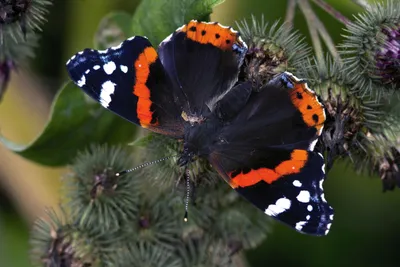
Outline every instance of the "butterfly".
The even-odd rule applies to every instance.
[[[146,37],[135,36],[123,41],[120,45],[104,50],[86,49],[72,56],[66,65],[70,77],[75,84],[104,107],[133,123],[154,132],[184,141],[182,150],[177,161],[178,166],[186,166],[198,158],[205,158],[231,187],[266,214],[290,226],[301,233],[320,236],[329,233],[333,218],[333,210],[324,197],[323,183],[325,178],[325,167],[323,155],[313,150],[322,132],[326,116],[325,111],[316,94],[308,87],[306,82],[287,72],[280,73],[264,86],[256,89],[250,81],[238,81],[238,75],[248,48],[237,31],[217,23],[191,20],[162,41],[156,50]]]

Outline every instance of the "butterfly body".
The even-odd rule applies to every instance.
[[[326,235],[329,231],[333,217],[333,209],[326,203],[322,186],[325,177],[323,156],[313,150],[322,131],[325,119],[325,110],[315,94],[304,81],[287,72],[281,73],[263,87],[255,89],[250,81],[238,81],[238,74],[247,50],[246,44],[232,28],[215,23],[198,22],[193,20],[179,28],[162,42],[156,51],[146,38],[138,36],[129,39],[116,46],[103,51],[87,49],[78,53],[66,63],[70,77],[80,88],[106,108],[129,121],[149,130],[183,141],[183,150],[177,161],[178,166],[186,166],[198,158],[205,158],[231,187],[265,213],[303,233],[315,235]]]

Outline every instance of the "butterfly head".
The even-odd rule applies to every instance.
[[[190,145],[189,143],[185,143],[183,151],[177,162],[177,164],[181,167],[185,166],[191,162],[193,162],[195,159],[197,155],[194,146]]]

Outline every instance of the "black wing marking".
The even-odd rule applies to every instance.
[[[160,58],[172,81],[174,90],[179,99],[179,103],[183,103],[183,110],[189,115],[199,116],[205,114],[208,110],[213,109],[214,99],[233,87],[237,80],[238,72],[244,56],[247,50],[247,46],[240,38],[237,32],[229,28],[216,23],[208,23],[192,21],[180,28],[160,44],[159,49]]]

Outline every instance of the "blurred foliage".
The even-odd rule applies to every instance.
[[[335,222],[330,235],[322,239],[300,235],[292,230],[277,224],[267,242],[255,250],[248,253],[251,266],[265,266],[265,262],[272,266],[278,265],[315,266],[336,266],[344,262],[356,266],[398,266],[395,255],[400,233],[397,226],[400,222],[400,216],[394,212],[400,199],[398,195],[392,194],[383,195],[378,191],[379,179],[368,179],[358,176],[343,164],[336,164],[329,176],[325,186],[329,200],[335,208]],[[99,47],[106,46],[116,40],[107,38],[103,45],[99,40],[105,40],[100,33],[104,28],[98,25],[100,19],[111,10],[128,10],[133,13],[138,1],[102,1],[90,0],[82,1],[74,0],[72,1],[58,1],[50,12],[49,23],[45,24],[43,38],[37,54],[38,59],[32,64],[42,80],[50,79],[51,88],[44,86],[42,90],[48,89],[51,94],[55,93],[57,85],[62,84],[65,78],[64,67],[60,62],[65,62],[71,54],[85,47],[91,47],[92,35],[98,28],[96,38]],[[7,255],[0,258],[0,266],[29,266],[25,257],[27,246],[27,227],[16,214],[12,205],[2,201],[0,208],[0,256]],[[246,1],[234,0],[228,0],[215,9],[212,19],[227,25],[234,25],[235,21],[250,17],[250,14],[265,15],[266,20],[271,22],[284,17],[286,5],[285,1],[277,1],[250,0]],[[317,7],[316,12],[324,23],[336,43],[340,43],[343,26]],[[159,19],[150,19],[144,16],[138,23],[143,25],[138,27],[149,27],[143,33],[148,35],[149,29],[157,29],[166,26],[170,32],[178,26],[183,25],[182,21],[173,21],[165,25],[160,25]],[[346,0],[331,0],[327,1],[349,18],[361,8]],[[297,11],[293,25],[309,39],[304,18]],[[92,142],[81,140],[72,146],[68,145],[69,141],[64,134],[65,148],[71,148],[71,155],[76,153],[80,145],[86,145]],[[114,16],[107,17],[120,25],[127,25],[127,17],[121,12],[118,18]],[[52,153],[60,149],[60,144],[52,142],[49,151],[38,151],[42,153]],[[54,157],[54,165],[64,164],[69,160],[61,154],[62,158]],[[133,33],[129,27],[123,27],[124,35],[117,36],[117,40]],[[155,35],[150,37],[156,43],[164,37],[156,31]],[[95,104],[83,99],[87,105],[96,110]],[[55,123],[62,126],[64,122],[53,117]],[[90,114],[93,125],[97,122],[94,115]],[[101,120],[106,119],[106,111],[101,116]],[[87,138],[94,137],[93,133],[88,133]],[[136,33],[142,29],[133,27]],[[161,5],[164,1],[156,1]],[[11,205],[11,209],[3,209]],[[114,126],[109,129],[114,132]],[[149,253],[144,248],[143,253]],[[158,12],[165,11],[160,8]]]
[[[51,166],[57,166],[69,164],[78,151],[92,143],[105,143],[114,144],[127,142],[133,138],[136,127],[123,119],[108,112],[99,105],[91,100],[86,98],[77,87],[71,83],[67,83],[60,91],[54,100],[51,114],[48,123],[43,131],[37,139],[27,146],[22,145],[18,145],[2,137],[0,139],[7,148],[28,159],[35,162]]]

